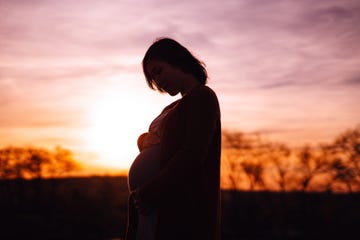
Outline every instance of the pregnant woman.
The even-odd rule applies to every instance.
[[[142,66],[147,83],[150,88],[174,96],[180,93],[181,98],[167,106],[157,118],[150,125],[149,132],[140,136],[138,142],[140,153],[131,166],[129,173],[129,184],[130,192],[126,240],[202,240],[220,240],[220,175],[221,131],[220,110],[217,97],[214,91],[206,85],[207,79],[207,72],[203,63],[196,58],[190,51],[173,39],[163,38],[154,42],[147,51],[142,62]]]

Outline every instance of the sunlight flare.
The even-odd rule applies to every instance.
[[[142,132],[147,131],[148,119],[150,119],[150,112],[147,107],[142,104],[144,101],[134,94],[111,90],[106,92],[98,99],[93,107],[90,115],[91,123],[88,140],[92,148],[97,154],[99,157],[99,164],[107,167],[128,169],[138,153],[137,145],[136,144],[137,138]]]

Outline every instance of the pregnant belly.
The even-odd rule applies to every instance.
[[[138,154],[131,166],[129,171],[128,178],[128,183],[130,191],[135,189],[140,186],[147,181],[158,172],[160,163],[160,145],[156,145],[145,149]]]

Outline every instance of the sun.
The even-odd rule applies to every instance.
[[[116,91],[108,91],[102,94],[92,107],[90,118],[90,127],[87,141],[90,143],[92,149],[98,156],[98,163],[103,166],[111,168],[122,169],[128,169],[138,153],[138,149],[136,144],[138,136],[146,130],[150,120],[151,120],[151,114],[148,106],[144,105],[144,101],[135,94],[127,93]]]

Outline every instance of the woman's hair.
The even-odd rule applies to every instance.
[[[176,41],[172,39],[168,38],[160,38],[155,41],[149,48],[145,54],[142,63],[143,70],[147,83],[151,89],[157,88],[154,80],[150,74],[145,68],[148,62],[152,60],[162,61],[167,63],[174,67],[179,68],[183,71],[187,73],[192,74],[201,84],[205,85],[208,77],[207,72],[205,68],[205,64],[201,61],[194,57],[192,53],[187,49]]]

